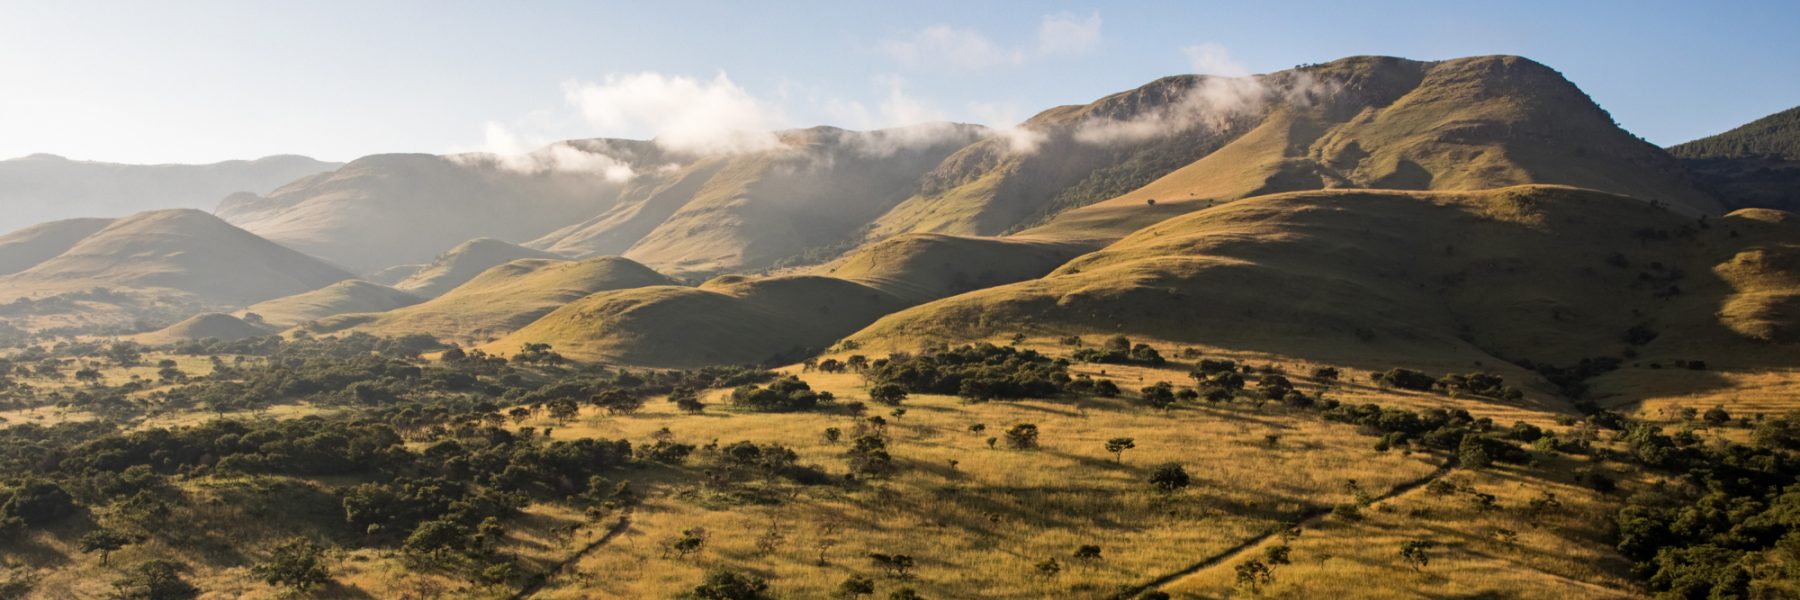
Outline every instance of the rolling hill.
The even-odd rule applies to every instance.
[[[461,244],[441,255],[431,263],[416,270],[393,285],[395,289],[424,298],[436,297],[465,283],[493,267],[520,259],[546,259],[559,258],[555,255],[491,238],[479,238]]]
[[[1026,335],[1125,335],[1323,360],[1467,365],[1509,360],[1565,365],[1599,355],[1763,361],[1771,357],[1756,344],[1787,335],[1797,323],[1787,282],[1795,275],[1793,220],[1777,213],[1734,213],[1721,219],[1701,220],[1623,196],[1559,186],[1524,186],[1472,192],[1334,190],[1258,196],[1163,221],[1062,266],[1045,277],[946,298],[890,315],[849,338],[865,347],[908,349],[926,343]],[[1740,306],[1715,316],[1719,306]]]
[[[0,230],[10,230],[48,221],[74,218],[117,217],[152,209],[185,208],[209,209],[228,195],[240,192],[265,193],[300,178],[334,169],[341,165],[298,156],[272,156],[259,159],[188,165],[182,164],[139,165],[73,160],[54,155],[40,154],[0,161],[0,205],[8,208],[0,217]]]
[[[219,204],[218,216],[266,238],[360,272],[372,272],[398,265],[428,262],[445,249],[481,236],[523,242],[610,208],[624,184],[611,169],[538,168],[487,155],[436,156],[414,153],[363,157],[333,171],[298,180],[264,196],[238,195]],[[545,149],[577,154],[585,161],[648,169],[668,160],[652,143],[609,140],[576,140]]]
[[[203,313],[177,323],[166,328],[132,337],[133,341],[151,346],[172,344],[189,341],[212,340],[228,342],[270,335],[276,330],[251,323],[232,315],[220,313]]]
[[[548,343],[569,357],[644,366],[683,367],[716,364],[745,364],[797,359],[819,350],[881,316],[903,307],[971,289],[1039,276],[1088,248],[1079,245],[927,234],[896,237],[858,251],[821,274],[754,278],[738,276],[717,277],[698,287],[658,286],[594,294],[563,307],[488,347],[495,352],[508,354],[527,342]]]
[[[1800,210],[1800,106],[1757,120],[1727,132],[1671,147],[1668,151],[1681,159],[1701,185],[1719,194],[1730,206],[1738,208],[1773,208],[1790,211]]]
[[[424,298],[386,286],[361,280],[344,280],[316,290],[254,304],[239,312],[237,316],[253,324],[283,329],[324,318],[343,314],[385,312],[420,303]]]
[[[68,251],[82,240],[111,224],[109,219],[88,218],[84,219],[69,219],[44,223],[0,236],[0,276],[20,272]]]
[[[174,209],[142,213],[114,221],[60,254],[23,271],[0,278],[0,301],[104,288],[120,292],[175,297],[214,306],[242,306],[264,300],[313,290],[347,278],[349,274],[318,260],[255,236],[205,212],[189,209]]]
[[[674,284],[672,280],[642,265],[616,256],[576,261],[553,259],[523,259],[496,266],[449,292],[419,304],[381,313],[347,314],[321,319],[304,326],[305,331],[321,334],[352,331],[383,335],[428,334],[452,342],[483,342],[518,329],[575,300],[602,291]]]

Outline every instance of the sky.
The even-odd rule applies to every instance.
[[[1363,53],[1435,60],[1485,54],[1522,54],[1563,72],[1634,133],[1662,146],[1703,137],[1800,103],[1800,1],[1726,2],[1020,2],[683,2],[218,1],[118,2],[0,0],[0,159],[45,152],[78,159],[139,163],[194,163],[292,153],[339,161],[385,152],[522,152],[559,138],[616,137],[703,141],[711,132],[830,125],[862,129],[944,120],[1006,126],[1055,105],[1082,103],[1168,75],[1261,73]]]

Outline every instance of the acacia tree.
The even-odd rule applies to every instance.
[[[102,528],[88,532],[79,539],[80,550],[85,553],[100,553],[101,561],[103,567],[109,563],[110,552],[120,549],[131,542],[129,538],[119,533]]]
[[[1134,438],[1128,437],[1117,437],[1109,440],[1105,443],[1105,447],[1108,452],[1115,454],[1115,462],[1122,462],[1122,454],[1125,450],[1135,448]]]
[[[870,388],[869,393],[871,400],[888,406],[897,406],[907,398],[908,394],[905,388],[897,384],[891,383],[881,383]]]

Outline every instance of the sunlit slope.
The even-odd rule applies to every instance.
[[[572,301],[600,291],[672,284],[671,280],[642,265],[616,256],[578,261],[543,259],[523,259],[495,267],[453,290],[423,303],[383,313],[342,315],[320,320],[304,328],[312,333],[327,333],[351,330],[381,335],[428,334],[447,340],[462,342],[481,341],[513,331]]]
[[[957,151],[924,176],[918,192],[875,221],[866,238],[873,240],[911,231],[970,235],[996,235],[1060,210],[1117,196],[1208,154],[1253,125],[1257,109],[1251,105],[1212,112],[1198,105],[1196,91],[1229,80],[1200,76],[1173,76],[1082,105],[1051,108],[1020,124],[1012,133],[988,138]]]
[[[895,237],[863,247],[829,269],[829,275],[858,282],[914,302],[919,302],[1039,276],[1095,247],[1077,244],[989,237],[956,236],[940,234],[909,234]]]
[[[61,253],[24,271],[0,278],[0,300],[104,288],[141,294],[179,297],[210,305],[238,306],[312,290],[348,278],[348,274],[330,265],[261,238],[198,210],[179,209],[143,213],[115,221]]]
[[[38,224],[0,237],[0,275],[6,275],[25,270],[65,252],[72,248],[82,240],[111,224],[111,219],[69,219]]]
[[[1791,226],[1740,213],[1706,222],[1627,197],[1563,187],[1526,186],[1475,192],[1319,191],[1255,197],[1175,218],[1145,228],[1100,251],[1076,259],[1043,278],[950,297],[891,315],[849,338],[865,345],[907,349],[928,341],[953,341],[1014,334],[1123,334],[1289,355],[1340,359],[1491,361],[1496,357],[1563,364],[1591,356],[1633,353],[1679,358],[1762,352],[1715,314],[1729,299],[1782,285],[1761,283],[1789,276],[1723,277],[1713,269],[1754,248],[1794,243]],[[1766,317],[1761,329],[1793,327],[1792,317],[1775,310]],[[1791,274],[1788,265],[1765,270]]]
[[[555,255],[491,238],[478,238],[461,244],[441,255],[435,260],[394,285],[395,289],[426,298],[436,297],[465,283],[493,267],[520,259],[546,259],[559,258]]]
[[[385,286],[361,280],[346,280],[312,291],[257,303],[239,312],[239,316],[274,327],[284,328],[340,314],[384,312],[420,303],[422,298]]]
[[[1289,89],[1305,83],[1308,101],[1270,101],[1268,113],[1255,128],[1217,151],[1140,188],[1101,203],[1063,213],[1025,234],[1068,239],[1114,238],[1159,220],[1222,201],[1285,191],[1337,188],[1472,190],[1536,183],[1573,185],[1662,203],[1688,214],[1719,214],[1722,207],[1713,196],[1697,190],[1672,156],[1623,130],[1581,90],[1548,67],[1520,57],[1490,56],[1430,62],[1380,57],[1355,57],[1264,77],[1269,90]]]

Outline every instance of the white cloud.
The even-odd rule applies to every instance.
[[[565,143],[534,139],[527,141],[500,122],[490,121],[484,124],[484,142],[481,151],[451,155],[452,160],[472,164],[484,163],[519,172],[534,174],[548,172],[591,173],[615,182],[626,182],[637,175],[630,164],[612,155],[584,150]]]
[[[1015,105],[1007,104],[973,102],[968,105],[969,113],[975,116],[990,127],[992,134],[1006,140],[1012,153],[1029,154],[1035,152],[1047,136],[1040,132],[1022,126],[1024,112]]]
[[[913,33],[904,39],[884,41],[881,48],[902,65],[914,69],[948,68],[953,70],[972,71],[1001,66],[1015,66],[1023,63],[1026,57],[1021,50],[1003,48],[977,31],[944,25],[934,25]]]
[[[1183,52],[1189,57],[1195,73],[1231,77],[1241,77],[1249,75],[1250,71],[1243,65],[1235,60],[1225,46],[1214,42],[1208,42],[1183,48]]]
[[[650,135],[663,147],[677,151],[707,154],[764,150],[781,145],[773,132],[787,122],[780,109],[759,100],[734,83],[722,72],[707,82],[690,77],[645,72],[621,76],[609,76],[600,83],[564,83],[566,101],[576,108],[587,122],[605,135],[623,137]]]
[[[1043,17],[1038,30],[1038,52],[1044,56],[1085,54],[1098,48],[1102,41],[1100,16],[1096,11],[1083,20],[1070,13],[1061,13]]]
[[[1009,46],[995,42],[979,31],[942,24],[930,26],[895,39],[885,40],[879,47],[904,67],[917,70],[945,69],[965,72],[1023,65],[1034,58],[1081,55],[1097,49],[1102,43],[1101,19],[1098,13],[1082,18],[1069,13],[1042,16],[1036,35],[1036,46]]]

